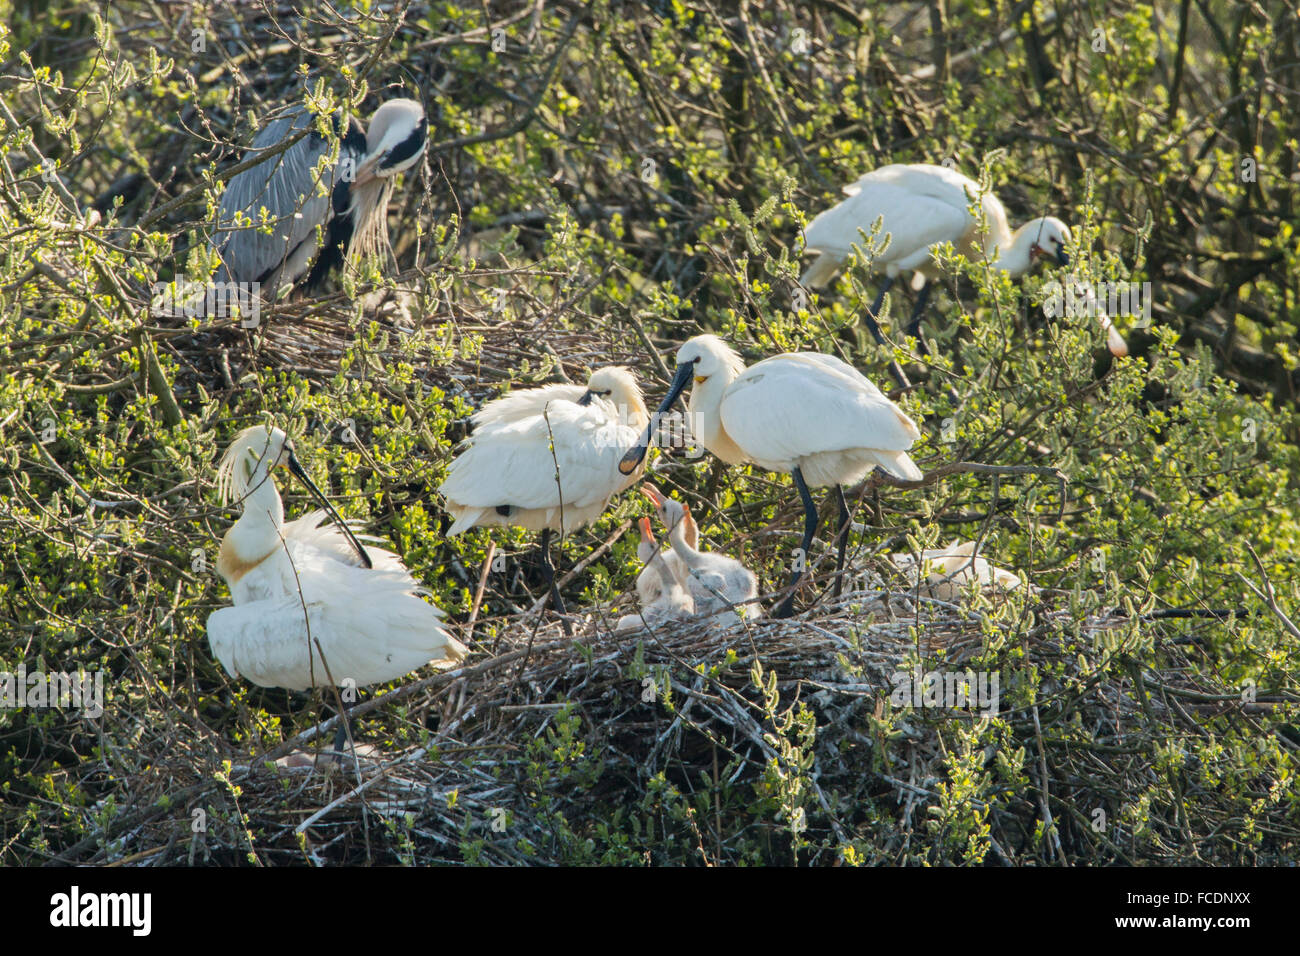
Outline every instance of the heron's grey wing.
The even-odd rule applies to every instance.
[[[326,227],[332,214],[331,194],[335,174],[333,169],[326,169],[323,182],[316,170],[317,163],[328,151],[328,141],[313,131],[285,151],[235,175],[228,184],[221,203],[216,244],[222,255],[226,280],[240,282],[267,281],[287,262],[294,267],[279,277],[276,284],[296,281],[314,259],[317,243],[316,226]],[[277,145],[302,130],[313,126],[313,115],[302,109],[269,123],[255,139],[246,159]],[[240,212],[257,224],[263,207],[274,224],[269,235],[255,225],[245,228],[233,227]]]
[[[359,219],[365,219],[357,205],[363,201],[352,187],[356,172],[366,155],[366,134],[354,117],[349,119],[340,143],[338,160],[332,172],[331,213],[324,248],[319,252],[305,284],[307,291],[317,288],[331,270],[342,265],[347,251],[353,247]],[[381,188],[375,200],[379,216],[386,215],[387,191]],[[370,195],[374,197],[373,186]]]

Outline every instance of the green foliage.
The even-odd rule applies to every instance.
[[[395,550],[459,626],[474,618],[473,664],[512,646],[539,591],[522,531],[477,532],[449,541],[436,489],[475,406],[508,388],[583,377],[593,365],[629,363],[657,402],[675,346],[702,329],[725,335],[750,359],[794,348],[838,353],[884,387],[893,358],[919,383],[897,400],[924,432],[913,455],[927,472],[961,460],[1023,469],[996,476],[957,471],[918,488],[865,492],[852,558],[874,574],[883,555],[968,537],[1042,591],[969,601],[980,639],[960,664],[1001,674],[1004,709],[987,721],[889,707],[887,686],[841,736],[828,704],[797,693],[760,643],[737,642],[706,661],[650,659],[645,641],[625,645],[619,679],[656,686],[653,721],[681,721],[684,751],[637,776],[618,765],[610,739],[624,732],[585,713],[581,686],[557,689],[537,736],[488,753],[437,751],[428,760],[486,766],[512,798],[504,831],[487,828],[477,804],[454,805],[455,839],[431,840],[420,812],[401,810],[334,859],[489,862],[505,840],[514,859],[587,864],[1128,862],[1265,864],[1294,858],[1300,817],[1296,771],[1300,430],[1296,415],[1299,246],[1295,83],[1260,81],[1300,58],[1294,12],[1284,3],[1195,5],[1184,37],[1173,10],[1098,0],[1022,6],[949,0],[939,38],[920,4],[738,4],[683,0],[637,9],[601,0],[591,5],[414,3],[400,25],[371,3],[274,25],[257,5],[201,4],[170,25],[130,5],[12,3],[0,39],[6,84],[0,140],[0,670],[102,672],[107,712],[99,721],[56,709],[0,708],[0,863],[124,858],[143,806],[172,821],[186,847],[193,806],[211,807],[210,841],[187,860],[321,862],[320,845],[273,822],[292,799],[241,783],[240,771],[326,714],[324,707],[227,677],[206,647],[205,618],[230,598],[214,567],[219,539],[234,518],[211,487],[217,454],[242,426],[270,420],[295,436],[304,463],[342,511]],[[361,112],[419,81],[435,146],[394,194],[392,275],[347,276],[334,299],[269,306],[259,327],[157,314],[153,285],[209,273],[208,237],[227,171],[269,107],[302,101],[323,115],[345,101]],[[800,228],[870,166],[947,160],[993,186],[1017,221],[1052,211],[1075,228],[1072,265],[1017,280],[949,252],[924,328],[929,358],[897,331],[910,294],[896,284],[884,317],[893,345],[879,349],[858,321],[880,285],[868,261],[856,261],[831,288],[798,303]],[[770,589],[783,579],[799,522],[788,481],[759,470],[665,455],[657,476],[695,508],[708,543],[747,562]],[[634,542],[616,534],[642,507],[629,494],[562,548],[569,564],[612,542],[566,589],[566,599],[605,618],[638,573]],[[1133,355],[1113,362],[1093,319],[1043,316],[1050,281],[1153,283],[1154,324],[1116,316]],[[398,749],[436,738],[438,719],[423,698],[367,714],[358,732]],[[757,750],[688,715],[692,687],[725,697],[760,730]],[[1078,753],[1098,754],[1123,777],[1111,791],[1062,785]],[[935,780],[912,780],[910,750],[923,732],[939,743]],[[918,620],[909,665],[955,661]],[[1128,740],[1102,742],[1094,708],[1111,692]],[[1169,609],[1230,610],[1222,621],[1137,620]],[[475,602],[490,541],[507,562]],[[1084,627],[1110,608],[1130,615],[1122,627]],[[863,682],[874,680],[847,650],[841,668]],[[1062,607],[1074,621],[1059,634],[1048,612]],[[387,287],[401,308],[362,298]],[[310,507],[296,492],[285,497],[291,517]],[[850,758],[857,777],[821,770]]]

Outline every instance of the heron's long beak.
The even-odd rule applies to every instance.
[[[365,549],[335,509],[320,490],[310,478],[292,450],[288,451],[287,466],[290,472],[302,482],[342,530],[356,551],[365,568],[372,569],[374,564]]]
[[[376,155],[365,158],[357,167],[351,185],[355,187],[364,185],[369,182],[373,181],[377,176],[377,166],[380,155]]]
[[[648,450],[656,423],[671,407],[692,378],[695,362],[692,361],[679,365],[667,395],[652,417],[639,442],[631,448],[625,454],[619,464],[619,471],[625,475],[630,475],[640,466]]]

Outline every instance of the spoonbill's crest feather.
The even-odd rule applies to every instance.
[[[250,482],[258,461],[274,454],[277,461],[287,442],[287,436],[280,429],[263,425],[255,425],[241,431],[226,450],[218,465],[216,487],[218,495],[223,504],[242,501],[250,489]]]

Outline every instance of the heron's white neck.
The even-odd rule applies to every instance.
[[[245,574],[281,546],[280,530],[284,523],[283,505],[275,485],[266,470],[265,462],[259,462],[254,469],[243,498],[243,512],[223,538],[218,560],[218,571],[231,587]]]
[[[352,189],[352,207],[354,218],[354,230],[348,249],[355,263],[369,257],[383,257],[389,244],[387,225],[387,210],[394,184],[390,178],[377,178]]]

